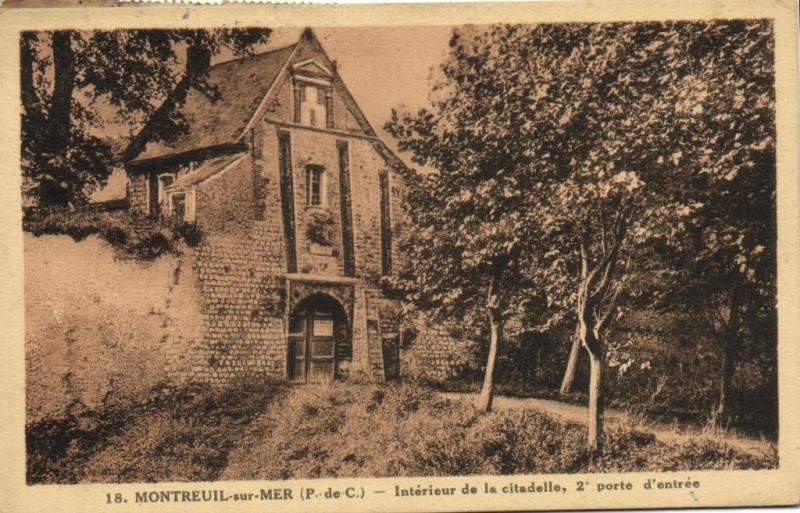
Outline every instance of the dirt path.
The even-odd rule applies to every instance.
[[[510,409],[537,410],[552,416],[568,422],[583,424],[587,422],[587,407],[551,400],[528,398],[517,398],[501,396],[495,396],[493,403],[494,409]],[[634,421],[627,413],[613,409],[606,409],[605,419],[608,426],[618,426],[628,428],[635,428],[642,431],[653,433],[658,440],[665,443],[687,441],[695,437],[705,436],[698,427],[680,426],[649,422],[645,423]],[[741,452],[756,455],[762,454],[769,450],[771,443],[767,440],[744,436],[733,432],[728,432],[716,436]],[[475,394],[455,393],[442,393],[444,397],[452,400],[471,401],[475,399]]]

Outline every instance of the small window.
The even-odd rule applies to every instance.
[[[183,220],[186,216],[186,197],[185,193],[173,193],[171,196],[171,203],[170,207],[172,215],[177,218]]]
[[[320,166],[307,166],[307,182],[308,186],[307,199],[307,204],[310,206],[325,206],[327,202],[327,179],[325,169]]]
[[[302,86],[302,96],[300,109],[301,123],[310,126],[324,128],[327,126],[326,105],[325,95],[323,91],[316,87],[307,85]]]
[[[170,173],[159,175],[158,180],[158,203],[160,204],[166,199],[165,192],[166,188],[174,183],[175,179],[175,175]]]

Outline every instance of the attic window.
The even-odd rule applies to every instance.
[[[191,222],[195,222],[195,193],[193,190],[186,192],[182,191],[169,193],[167,199],[169,206],[169,212],[171,216],[182,221]]]
[[[327,117],[326,96],[324,90],[311,85],[303,84],[301,88],[300,119],[301,124],[316,127],[320,127],[324,128],[328,126]]]

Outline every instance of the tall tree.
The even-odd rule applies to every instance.
[[[22,169],[26,184],[24,193],[40,206],[73,205],[85,202],[93,189],[104,183],[119,156],[113,152],[107,138],[103,136],[103,127],[108,120],[127,122],[133,129],[145,119],[153,119],[158,106],[167,104],[155,118],[161,120],[175,117],[175,107],[183,101],[188,88],[195,88],[210,96],[216,93],[206,80],[210,57],[226,47],[238,55],[249,52],[257,44],[266,43],[270,29],[220,29],[211,31],[199,30],[154,30],[25,32],[21,36],[22,163]],[[159,133],[176,138],[182,127],[180,120],[173,119],[172,129]],[[182,48],[187,48],[187,57],[182,69],[177,53]],[[181,85],[178,92],[173,94],[176,84]]]
[[[531,164],[530,157],[518,151],[517,146],[525,143],[525,135],[507,127],[502,103],[493,103],[487,99],[500,97],[513,83],[513,77],[495,74],[491,66],[494,58],[488,46],[477,54],[472,52],[469,39],[463,37],[464,32],[472,35],[471,28],[455,32],[450,42],[451,54],[440,68],[441,76],[434,86],[434,91],[447,91],[433,105],[414,114],[394,112],[386,128],[398,139],[400,149],[412,152],[414,162],[436,169],[433,174],[410,176],[407,201],[410,224],[405,243],[409,267],[403,275],[408,298],[443,317],[488,327],[489,336],[488,351],[479,405],[485,411],[491,410],[494,392],[494,373],[497,356],[503,345],[503,331],[507,318],[525,306],[518,292],[526,289],[525,244],[534,238],[535,225],[529,223],[525,213],[531,197],[540,185],[526,180],[533,175],[522,170]]]
[[[445,98],[434,102],[435,110],[393,120],[389,127],[399,137],[401,146],[439,171],[433,181],[460,184],[475,177],[492,185],[486,193],[477,181],[465,197],[460,187],[443,189],[437,204],[449,207],[431,214],[431,236],[456,238],[443,245],[456,248],[463,238],[473,242],[480,255],[491,256],[496,248],[464,233],[501,233],[527,264],[525,278],[547,294],[547,304],[553,315],[542,322],[557,322],[575,312],[578,337],[590,360],[589,447],[594,452],[602,448],[606,356],[613,339],[607,330],[633,293],[632,283],[641,283],[643,274],[661,272],[659,257],[688,212],[700,211],[707,202],[733,218],[722,192],[732,176],[769,174],[770,166],[757,165],[772,142],[771,25],[763,20],[737,21],[497,26],[456,31],[451,42],[451,56],[442,68],[444,80],[434,86],[434,94]],[[460,210],[449,210],[450,205],[462,205],[462,196],[470,201]],[[438,232],[434,227],[439,218],[447,219]]]
[[[769,244],[770,224],[775,212],[769,205],[774,193],[774,163],[769,156],[774,140],[771,27],[766,21],[650,24],[598,27],[588,38],[585,54],[578,58],[585,77],[597,77],[585,94],[575,115],[590,121],[572,134],[594,146],[581,151],[581,143],[564,148],[581,164],[551,197],[554,215],[551,234],[569,239],[576,246],[579,271],[576,302],[580,338],[590,357],[590,445],[595,451],[602,446],[603,373],[607,327],[618,311],[619,301],[632,279],[640,279],[641,271],[653,265],[656,270],[667,247],[686,226],[688,217],[702,230],[694,229],[694,250],[702,249],[693,265],[679,264],[687,284],[701,277],[719,279],[733,272],[745,276],[735,263]],[[729,312],[739,311],[741,295],[729,292]],[[738,329],[739,317],[734,313],[725,320],[728,332]],[[722,272],[707,275],[713,261],[721,266]],[[732,188],[730,182],[741,173],[743,179]],[[748,209],[745,222],[734,221],[742,216],[742,209]],[[750,201],[730,202],[737,195]],[[717,236],[725,241],[718,249]],[[625,271],[638,269],[637,276]],[[708,238],[696,238],[700,231]]]

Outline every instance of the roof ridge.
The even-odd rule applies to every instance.
[[[258,57],[269,55],[295,47],[298,43],[294,43],[289,45],[284,46],[267,51],[250,55],[247,55],[224,61],[216,63],[210,66],[209,65],[209,69],[223,66],[224,65],[234,63]]]

